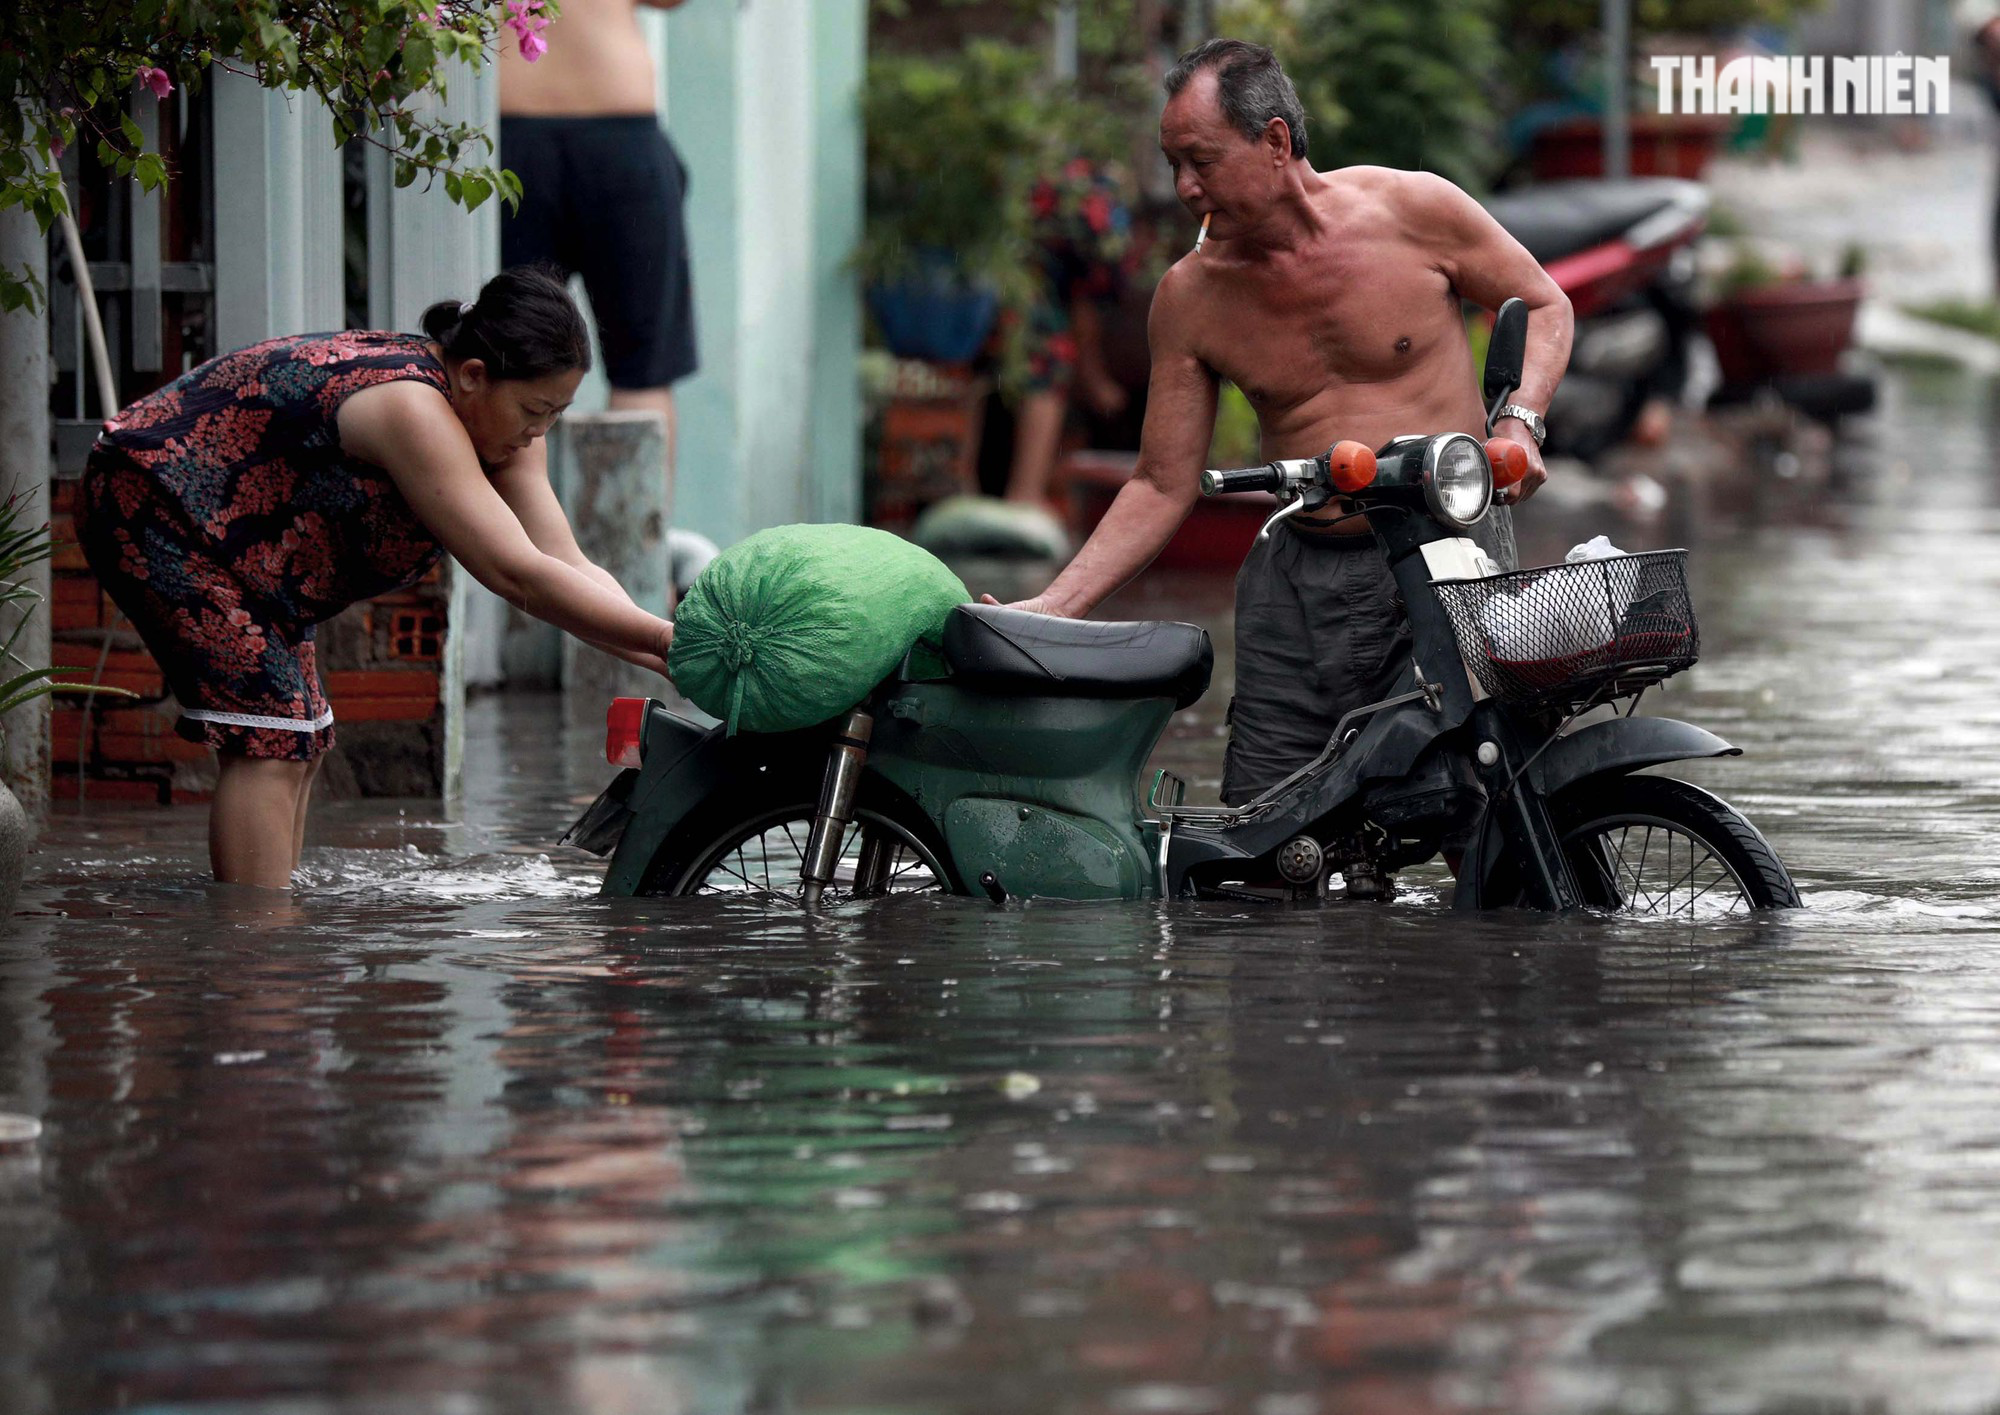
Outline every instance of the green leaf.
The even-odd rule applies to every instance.
[[[361,57],[364,65],[370,75],[387,65],[388,59],[395,49],[397,37],[394,31],[385,26],[378,26],[367,31],[361,44]]]
[[[112,686],[48,681],[49,675],[62,671],[82,672],[78,669],[45,668],[34,670],[0,686],[0,716],[37,699],[55,694],[134,698],[138,696],[128,690]]]
[[[462,185],[466,210],[475,212],[492,193],[492,185],[486,177],[469,173],[464,179]]]
[[[395,163],[394,184],[398,189],[410,187],[416,179],[418,168],[413,162],[400,158]]]

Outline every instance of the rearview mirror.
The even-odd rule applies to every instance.
[[[1496,405],[1519,387],[1523,372],[1528,319],[1527,307],[1522,299],[1515,297],[1505,301],[1496,315],[1485,359],[1482,387],[1487,403]]]

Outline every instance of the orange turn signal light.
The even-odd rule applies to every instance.
[[[1344,440],[1337,443],[1329,453],[1329,479],[1332,486],[1342,493],[1356,493],[1373,483],[1377,473],[1377,464],[1374,452],[1363,443],[1352,440]]]
[[[1496,489],[1509,487],[1522,480],[1527,473],[1529,464],[1527,449],[1513,439],[1494,437],[1484,444]]]
[[[614,767],[637,768],[642,765],[642,734],[647,700],[643,698],[616,697],[608,710],[605,754],[609,763]]]

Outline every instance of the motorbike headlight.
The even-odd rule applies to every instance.
[[[1491,503],[1493,488],[1491,469],[1481,443],[1466,434],[1453,434],[1434,439],[1426,455],[1423,474],[1424,492],[1433,515],[1459,529],[1469,528],[1485,515]]]

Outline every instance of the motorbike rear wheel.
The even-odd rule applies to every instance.
[[[638,891],[640,895],[713,896],[762,899],[768,902],[802,904],[805,854],[817,809],[817,801],[768,798],[702,813],[667,840],[649,867]],[[833,880],[823,895],[827,903],[887,895],[958,892],[943,847],[927,824],[897,802],[868,800],[866,793],[846,831]]]
[[[1759,910],[1800,907],[1801,900],[1786,868],[1755,826],[1726,802],[1685,782],[1657,776],[1624,776],[1585,783],[1551,802],[1558,834],[1587,907],[1626,914],[1704,922],[1744,916]]]

